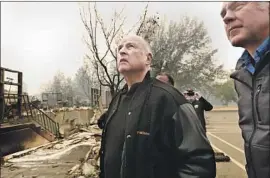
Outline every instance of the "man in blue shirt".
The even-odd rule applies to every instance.
[[[241,47],[245,49],[243,54],[237,63],[235,72],[232,73],[230,77],[234,79],[235,89],[238,95],[239,124],[242,131],[242,135],[245,143],[246,169],[249,178],[270,178],[270,102],[269,71],[270,67],[269,63],[270,59],[269,34],[269,2],[225,2],[222,7],[221,14],[228,39],[234,47]]]

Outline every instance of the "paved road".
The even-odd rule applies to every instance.
[[[217,163],[217,177],[240,178],[248,178],[245,171],[245,167],[246,161],[245,163],[244,149],[243,142],[240,130],[238,124],[238,115],[237,111],[224,112],[218,111],[220,112],[207,112],[207,135],[214,149],[217,151],[223,152],[231,158],[231,163]]]

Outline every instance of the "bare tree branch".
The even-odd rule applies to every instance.
[[[99,72],[99,68],[97,63],[95,63],[96,74],[98,79],[99,83],[104,86],[108,86],[109,88],[110,84],[103,83],[101,79],[100,80]]]
[[[97,18],[98,21],[101,27],[102,31],[103,34],[106,41],[106,46],[107,44],[108,49],[113,57],[116,59],[117,58],[115,54],[112,50],[111,45],[114,39],[120,30],[123,26],[124,22],[125,24],[126,16],[122,21],[120,25],[119,25],[117,29],[116,28],[116,22],[118,18],[118,16],[120,16],[123,11],[123,8],[117,17],[116,11],[114,14],[114,17],[113,32],[111,36],[111,40],[109,40],[109,36],[106,35],[106,32],[105,27],[101,19],[99,18]],[[97,9],[95,9],[95,13],[97,14]]]
[[[136,33],[138,36],[140,33],[140,31],[142,28],[146,19],[146,17],[148,10],[148,3],[145,8],[142,20],[140,25]]]
[[[84,38],[84,41],[90,52],[93,57],[94,58],[90,58],[87,54],[86,58],[93,62],[94,69],[98,80],[101,85],[109,87],[112,95],[114,92],[119,90],[119,86],[123,80],[118,70],[111,71],[111,65],[106,61],[110,60],[107,58],[111,55],[114,62],[112,67],[117,66],[117,49],[115,48],[115,44],[118,38],[121,38],[121,33],[126,34],[122,31],[127,18],[127,17],[122,15],[125,8],[122,8],[120,12],[116,12],[116,10],[112,16],[112,20],[106,25],[103,21],[103,18],[99,15],[96,2],[92,7],[92,4],[88,3],[87,10],[88,11],[86,14],[84,8],[80,10],[81,20],[86,30],[87,34],[87,38]],[[144,23],[148,23],[147,17],[148,9],[148,4],[147,4],[139,21],[141,24],[136,23],[132,28],[132,31],[138,24],[139,29],[134,30],[139,33],[142,29],[147,28]],[[105,42],[106,47],[107,47],[104,51],[104,53],[100,53],[100,48],[98,47],[99,41],[96,37],[101,32],[103,38]],[[143,30],[147,33],[149,31]]]

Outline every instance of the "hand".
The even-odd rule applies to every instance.
[[[201,97],[201,95],[197,92],[195,92],[195,97],[198,99],[202,98]]]

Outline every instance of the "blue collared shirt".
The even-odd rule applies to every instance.
[[[255,64],[257,64],[268,50],[269,50],[270,40],[269,36],[267,39],[265,39],[263,43],[257,48],[255,52],[254,57]],[[247,50],[245,50],[241,57],[244,60],[245,64],[245,68],[252,74],[254,74],[255,70],[255,68],[252,64],[251,59],[252,61],[252,56],[249,54]]]

